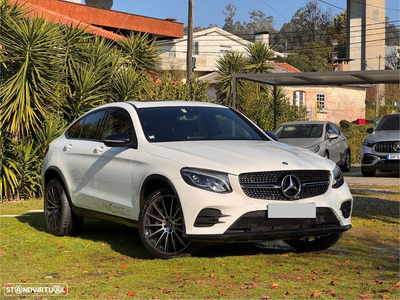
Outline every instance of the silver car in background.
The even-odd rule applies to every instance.
[[[362,161],[361,170],[364,177],[371,177],[375,176],[376,170],[385,171],[389,171],[399,172],[400,152],[400,132],[399,128],[400,120],[400,113],[384,115],[380,121],[379,121],[375,131],[371,127],[366,131],[370,134],[363,140],[361,148]]]
[[[327,121],[298,121],[294,122],[290,122],[280,125],[274,132],[280,142],[300,147],[305,148],[335,162],[343,171],[348,172],[351,167],[351,153],[349,145],[346,138],[337,126],[331,122]]]

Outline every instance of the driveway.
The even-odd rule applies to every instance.
[[[387,172],[383,172],[377,171],[375,177],[363,177],[361,173],[361,167],[357,166],[352,166],[350,172],[343,173],[346,181],[349,185],[353,184],[360,185],[395,185],[399,186],[400,180],[399,173]]]

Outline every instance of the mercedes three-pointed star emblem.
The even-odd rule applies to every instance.
[[[284,177],[281,182],[281,189],[285,197],[292,199],[295,198],[300,194],[301,188],[301,184],[299,179],[294,175],[291,175],[291,174]]]

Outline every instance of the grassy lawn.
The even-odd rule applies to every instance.
[[[4,283],[67,283],[69,287],[68,299],[116,299],[125,298],[148,299],[180,299],[219,298],[274,299],[281,298],[292,299],[307,298],[330,299],[400,299],[399,268],[399,192],[396,186],[351,186],[355,200],[352,229],[344,234],[338,244],[326,251],[299,254],[292,252],[291,248],[280,242],[206,245],[197,246],[197,256],[167,260],[154,259],[148,255],[141,243],[136,230],[125,226],[99,220],[85,220],[82,234],[78,237],[55,237],[46,232],[43,213],[28,211],[42,208],[42,202],[38,200],[4,203],[0,205],[2,215],[22,214],[22,217],[1,217],[0,253],[1,261],[1,299]]]

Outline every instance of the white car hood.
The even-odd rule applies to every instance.
[[[191,141],[189,142],[179,142],[157,143],[149,144],[148,153],[171,160],[175,161],[187,167],[209,169],[237,175],[241,173],[248,172],[282,170],[307,169],[309,170],[316,169],[332,170],[335,164],[307,150],[278,142],[260,141]]]

